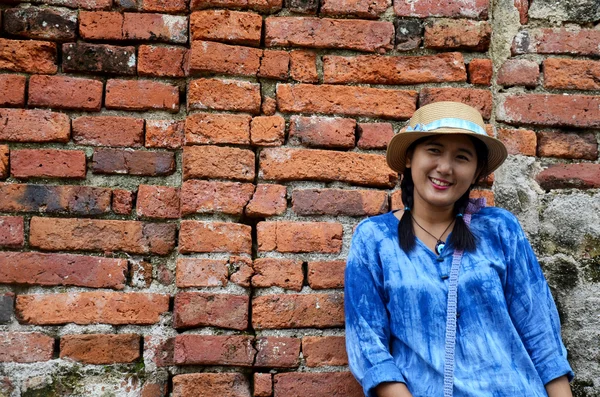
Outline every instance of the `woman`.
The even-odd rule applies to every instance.
[[[514,216],[503,209],[483,206],[482,200],[468,200],[471,187],[502,164],[507,155],[504,144],[486,135],[483,121],[478,111],[466,105],[452,102],[439,102],[421,107],[415,112],[406,131],[397,134],[388,145],[387,162],[391,168],[403,175],[401,186],[404,209],[364,220],[356,227],[348,258],[345,279],[346,343],[351,370],[369,397],[428,397],[447,396],[472,397],[571,396],[569,382],[573,376],[560,335],[560,325],[555,305],[540,267],[522,229]]]

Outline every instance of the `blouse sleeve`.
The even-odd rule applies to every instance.
[[[506,253],[508,255],[505,294],[509,312],[513,322],[527,350],[540,377],[544,384],[564,375],[568,376],[569,381],[573,380],[574,374],[567,360],[567,353],[561,338],[560,323],[558,313],[552,296],[544,275],[525,233],[515,218],[507,227],[510,236],[508,240],[510,246]]]
[[[350,370],[362,386],[366,396],[375,397],[375,387],[383,382],[405,382],[404,378],[395,363],[389,349],[390,330],[388,313],[385,305],[382,267],[376,259],[377,255],[373,248],[373,239],[368,237],[368,226],[363,223],[357,227],[353,236],[345,273],[345,295],[346,347],[348,355]]]

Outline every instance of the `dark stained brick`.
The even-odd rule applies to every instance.
[[[118,46],[99,44],[75,43],[67,43],[62,46],[63,55],[62,60],[63,71],[68,72],[94,72],[127,75],[136,75],[136,58],[135,47],[131,46],[122,47]]]
[[[175,170],[175,165],[174,154],[170,152],[135,151],[115,149],[98,149],[94,152],[93,159],[93,172],[100,174],[124,174],[146,176],[152,176],[171,175]]]

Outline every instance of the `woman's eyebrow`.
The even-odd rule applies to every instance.
[[[470,149],[466,148],[458,148],[458,150],[457,151],[466,153],[467,154],[471,156],[474,156],[474,154]],[[424,143],[427,145],[429,145],[444,148],[444,145],[438,142],[433,141],[431,142]]]

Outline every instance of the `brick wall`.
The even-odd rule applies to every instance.
[[[563,319],[565,340],[578,376],[573,388],[579,397],[600,393],[597,317],[600,288],[600,229],[594,225],[594,210],[580,217],[586,231],[572,242],[553,229],[560,219],[600,206],[598,147],[600,124],[600,32],[594,25],[600,18],[597,2],[568,0],[559,7],[547,0],[504,0],[431,1],[426,0],[178,0],[15,0],[1,3],[0,48],[0,396],[57,395],[290,397],[361,396],[361,390],[347,370],[343,333],[343,270],[353,228],[362,218],[400,207],[397,175],[386,167],[384,155],[387,142],[420,105],[441,100],[458,100],[479,108],[490,129],[509,147],[510,160],[474,193],[517,212],[532,238],[557,299]],[[543,211],[574,198],[572,205],[551,213]]]

